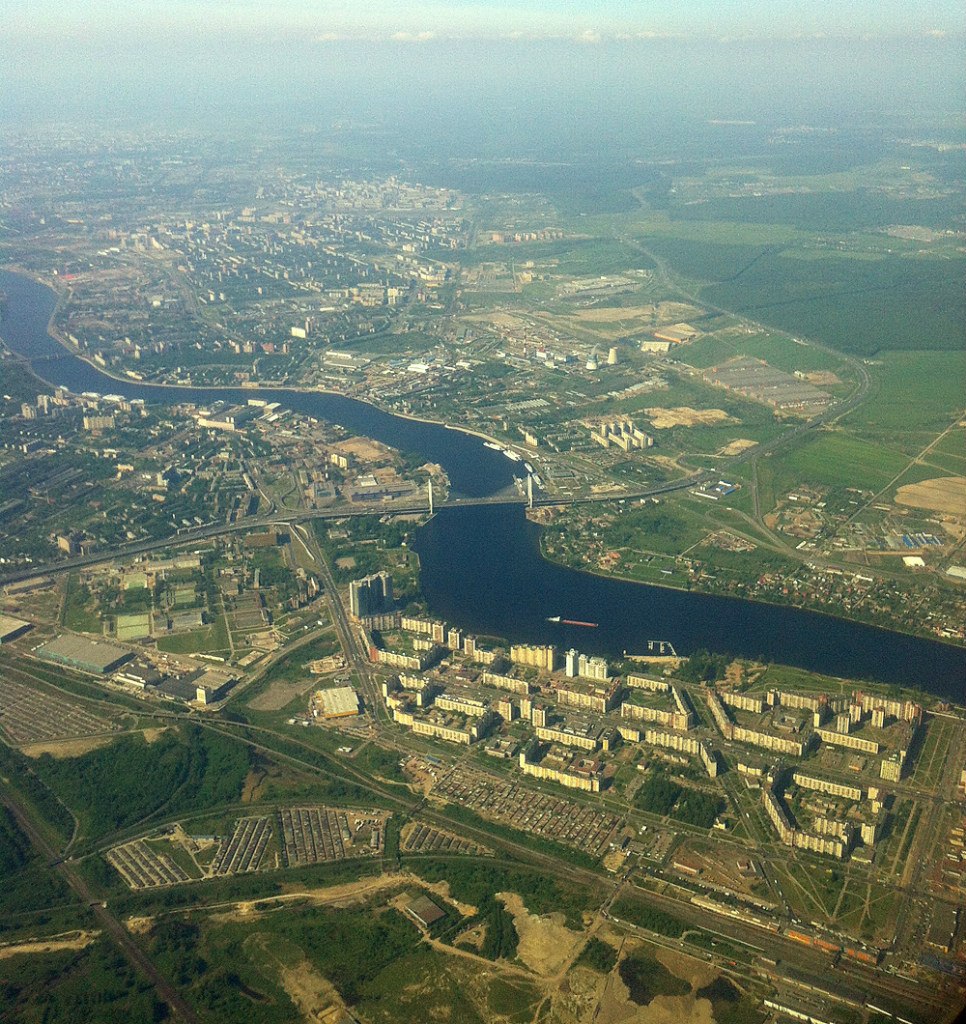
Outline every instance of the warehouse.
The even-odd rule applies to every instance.
[[[357,692],[352,687],[339,687],[317,691],[315,695],[315,702],[320,717],[327,719],[357,716],[359,712],[359,702]]]
[[[33,626],[30,622],[5,615],[0,615],[0,644],[8,642],[26,633]]]
[[[133,657],[133,653],[118,645],[101,641],[94,641],[79,636],[63,635],[35,649],[36,655],[43,660],[60,664],[85,672],[102,675],[112,672]]]
[[[405,912],[418,924],[427,930],[436,922],[447,915],[429,898],[421,894],[408,897],[405,907]]]

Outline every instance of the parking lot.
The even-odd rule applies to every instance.
[[[110,850],[107,855],[107,859],[130,887],[134,890],[182,883],[192,879],[170,856],[154,849],[143,840],[137,840]]]
[[[486,856],[492,855],[492,851],[471,841],[426,824],[412,821],[403,829],[400,841],[400,849],[405,853],[441,853]]]
[[[59,695],[55,697],[20,683],[0,678],[0,726],[13,744],[17,745],[87,736],[105,733],[117,728],[116,723],[92,713],[81,705]]]
[[[271,839],[273,831],[270,818],[262,816],[241,818],[235,822],[233,833],[220,847],[211,866],[210,872],[211,876],[228,875],[258,870],[267,845]]]
[[[432,795],[448,802],[467,807],[485,817],[511,826],[522,831],[571,846],[596,856],[602,856],[620,820],[612,814],[475,771],[457,765],[433,787]]]
[[[284,808],[279,812],[284,862],[290,867],[382,853],[386,818],[385,812],[340,810],[318,807]]]

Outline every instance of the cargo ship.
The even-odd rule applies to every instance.
[[[598,623],[567,619],[558,615],[546,618],[548,622],[573,626],[588,628],[598,628]]]

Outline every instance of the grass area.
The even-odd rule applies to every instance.
[[[229,651],[228,627],[224,614],[219,614],[214,622],[206,628],[159,638],[156,643],[159,650],[170,654],[221,653]]]
[[[577,964],[589,967],[603,974],[608,974],[617,963],[618,955],[613,946],[595,937],[591,937],[578,959]]]
[[[475,966],[421,945],[420,933],[410,921],[388,905],[389,892],[369,905],[335,909],[290,905],[284,914],[252,914],[245,920],[168,918],[155,925],[149,938],[151,956],[212,1024],[252,1019],[274,1024],[292,1020],[307,998],[318,1012],[341,998],[368,1021],[407,1024],[439,1019],[482,1023],[500,1017],[512,1022],[531,1021],[542,993],[526,979],[481,973]]]
[[[828,486],[852,487],[870,490],[879,490],[906,467],[907,459],[903,454],[876,444],[850,437],[840,432],[825,432],[810,438],[781,459],[781,476],[792,486],[805,483]]]
[[[63,608],[62,623],[66,629],[98,634],[102,633],[102,626],[96,599],[92,595],[88,588],[82,584],[77,574],[71,573],[68,577]]]
[[[854,685],[850,681],[838,679],[790,666],[771,664],[751,688],[758,693],[772,688],[785,689],[795,692],[803,691],[835,694],[850,692]]]
[[[804,372],[827,371],[840,372],[845,365],[843,360],[828,352],[805,344],[799,344],[784,335],[771,332],[748,334],[741,330],[725,330],[706,336],[676,350],[676,357],[689,365],[702,369],[719,364],[733,357],[744,355],[760,358],[776,368],[792,374],[796,370]]]
[[[963,382],[966,377],[966,351],[943,352],[895,351],[881,354],[869,371],[872,378],[872,387],[868,399],[845,419],[846,426],[868,436],[896,438],[895,443],[910,444],[915,451],[921,450],[929,440],[949,425],[955,415],[964,408]]]

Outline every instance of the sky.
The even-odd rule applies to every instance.
[[[348,111],[387,118],[409,108],[422,131],[437,108],[459,121],[455,101],[484,114],[529,104],[535,124],[543,109],[586,121],[625,108],[689,108],[699,117],[753,117],[755,103],[785,104],[787,118],[801,117],[806,101],[819,108],[850,101],[856,110],[885,105],[961,109],[966,47],[962,0],[0,0],[0,117],[28,123],[44,115],[148,116],[191,111],[205,118],[254,111],[329,116]]]
[[[5,44],[57,39],[93,44],[161,34],[174,46],[201,31],[225,39],[277,39],[298,34],[324,43],[352,39],[421,43],[450,39],[565,38],[588,44],[610,41],[638,42],[668,37],[715,39],[822,37],[919,37],[963,34],[964,24],[961,0],[443,0],[147,0],[3,0]]]

